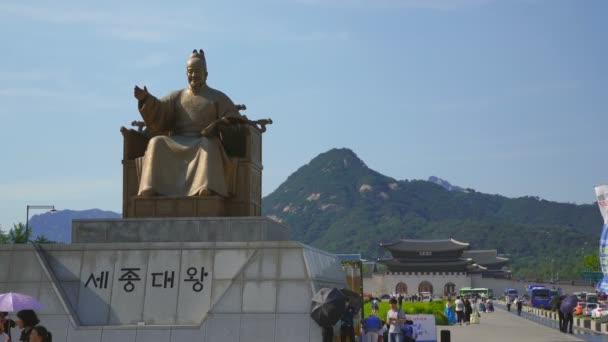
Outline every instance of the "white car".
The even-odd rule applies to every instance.
[[[599,306],[591,311],[591,317],[594,318],[600,318],[603,316],[608,316],[608,305],[603,304],[599,304]]]
[[[590,316],[593,310],[597,308],[598,308],[599,304],[593,303],[586,303],[584,307],[583,305],[583,313],[582,311],[583,316]]]

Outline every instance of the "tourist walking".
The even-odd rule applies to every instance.
[[[379,301],[377,297],[373,297],[375,298],[372,298],[371,305],[372,309],[372,313],[374,313],[378,314],[379,310]]]
[[[378,337],[382,330],[383,325],[384,325],[380,318],[374,313],[373,313],[363,321],[363,335],[361,341],[364,342],[378,342]]]
[[[355,342],[354,335],[355,335],[354,330],[354,317],[356,310],[351,306],[349,301],[347,301],[345,310],[341,318],[341,323],[340,334],[342,342],[346,342],[346,337],[348,336],[350,341]]]
[[[452,309],[451,303],[448,301],[446,304],[446,308],[444,309],[444,313],[447,317],[450,324],[454,324],[458,321],[457,320],[454,313]]]
[[[31,332],[29,342],[52,342],[52,335],[45,327],[41,326],[37,326],[33,327]]]
[[[389,338],[389,342],[403,342],[403,337],[402,326],[405,322],[406,317],[404,311],[398,307],[398,302],[395,298],[391,298],[389,302],[391,307],[387,314],[387,324],[391,324],[390,325],[388,336]]]
[[[403,340],[405,342],[415,342],[416,340],[415,331],[413,325],[413,321],[409,320],[406,320],[402,327],[403,335],[404,335]]]
[[[487,299],[486,304],[486,312],[494,312],[494,310],[493,303],[491,299]]]
[[[481,316],[478,310],[478,306],[476,303],[472,303],[472,312],[470,320],[471,325],[472,324],[479,324],[480,322],[480,318]]]
[[[10,340],[12,340],[11,332],[11,328],[14,328],[16,325],[15,321],[11,320],[13,319],[8,318],[8,312],[0,312],[0,324]]]
[[[465,299],[464,304],[464,318],[466,325],[469,325],[471,320],[472,308],[471,301],[470,303],[469,299]]]
[[[560,309],[562,302],[565,297],[566,296],[557,296],[553,298],[552,298],[550,303],[551,307],[551,309],[557,311],[560,331],[564,332],[565,330],[564,325],[565,317],[563,313]]]
[[[455,310],[458,324],[461,325],[464,321],[464,302],[462,301],[460,296],[458,296],[456,297],[455,306]]]
[[[570,333],[571,334],[573,334],[573,313],[571,312],[569,312],[564,314],[565,318],[564,324],[564,328],[563,332],[565,333],[566,331]]]
[[[320,328],[322,329],[322,342],[334,342],[334,336],[333,327],[329,327],[325,326]]]
[[[0,324],[0,342],[10,342],[10,338],[9,337],[6,333],[4,329],[3,325]]]
[[[22,310],[17,313],[18,320],[17,321],[17,326],[22,329],[19,341],[28,342],[33,328],[40,323],[40,322],[36,314],[33,310]]]
[[[510,311],[512,303],[513,302],[510,296],[508,295],[507,294],[506,303],[507,311]]]
[[[518,317],[519,316],[521,316],[522,306],[523,308],[523,303],[522,299],[518,299],[516,304],[517,310]]]

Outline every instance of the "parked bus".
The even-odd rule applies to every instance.
[[[518,296],[518,292],[516,289],[512,288],[506,288],[504,292],[504,296],[507,297],[512,301],[514,301]]]
[[[488,288],[478,288],[464,287],[459,290],[459,295],[462,297],[466,297],[471,298],[475,297],[488,298],[493,298],[493,293],[492,289]]]
[[[542,307],[546,309],[550,309],[551,290],[542,285],[528,285],[527,290],[528,288],[528,292],[530,299],[530,304],[534,307]]]
[[[458,294],[460,297],[464,297],[469,298],[475,297],[476,294],[473,288],[469,287],[464,287],[460,289],[459,288]]]

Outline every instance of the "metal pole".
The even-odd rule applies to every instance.
[[[25,227],[23,228],[27,229],[29,217],[29,211],[30,205],[27,205],[26,214],[26,216]]]
[[[24,229],[27,230],[27,228],[29,225],[29,210],[32,209],[47,209],[51,211],[51,212],[55,212],[56,210],[54,205],[27,205],[26,208],[26,218],[25,225]]]
[[[359,259],[358,263],[360,274],[360,286],[361,304],[362,302],[361,311],[361,324],[363,324],[364,316],[364,306],[363,287],[363,278],[362,261],[360,260]]]

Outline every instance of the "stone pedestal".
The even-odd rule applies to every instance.
[[[72,229],[72,243],[103,243],[126,242],[235,242],[264,241],[285,241],[289,239],[289,229],[284,225],[266,217],[241,217],[237,218],[217,217],[193,217],[189,218],[143,218],[121,219],[87,219],[73,220]]]
[[[43,325],[52,331],[55,342],[87,341],[170,342],[221,341],[321,341],[321,330],[309,316],[312,296],[320,287],[345,287],[345,277],[339,260],[332,254],[289,240],[287,227],[269,219],[254,217],[250,218],[194,218],[99,220],[75,220],[73,226],[74,243],[41,245],[37,248],[31,245],[0,245],[0,267],[8,271],[0,273],[0,291],[25,293],[38,298],[46,306],[39,313]]]

